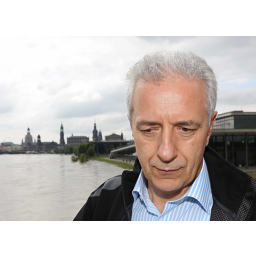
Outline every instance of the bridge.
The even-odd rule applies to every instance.
[[[125,146],[121,148],[115,149],[110,152],[109,158],[111,159],[115,158],[119,153],[125,154],[123,153],[130,153],[128,154],[136,152],[135,145],[134,143],[133,145]]]

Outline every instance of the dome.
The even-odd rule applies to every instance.
[[[25,144],[31,143],[32,144],[33,143],[33,139],[30,133],[30,129],[28,127],[27,134],[25,137]]]

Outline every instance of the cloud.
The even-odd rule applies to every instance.
[[[218,76],[218,79],[228,79],[228,77],[239,76],[249,76],[247,77],[255,76],[256,62],[255,63],[256,49],[256,37],[213,37],[209,36],[207,37],[151,37],[145,37],[147,38],[140,37],[140,39],[144,41],[148,41],[152,44],[164,44],[168,50],[191,51],[201,57],[206,59],[206,60],[210,65]],[[159,48],[160,51],[164,49]],[[163,43],[170,42],[167,44]]]
[[[13,107],[9,105],[6,106],[4,102],[1,102],[0,105],[0,115],[3,114],[13,111]],[[0,102],[2,100],[0,96]]]
[[[166,41],[170,43],[176,43],[181,41],[188,40],[190,38],[196,38],[194,37],[178,36],[139,36],[140,39],[151,43],[154,44],[162,42],[166,42]]]
[[[231,80],[228,80],[227,83],[231,83],[242,84],[246,83],[250,80],[247,78],[241,78],[243,77]]]
[[[127,70],[147,53],[163,50],[172,50],[191,51],[205,59],[213,69],[217,76],[219,87],[218,111],[229,111],[244,108],[255,112],[256,64],[256,37],[30,37],[20,37],[16,38],[1,38],[0,45],[0,116],[0,131],[3,137],[10,137],[15,143],[19,143],[24,136],[29,125],[35,137],[39,133],[45,141],[59,140],[59,127],[62,120],[67,134],[71,133],[91,136],[95,116],[98,129],[102,130],[104,136],[113,132],[120,133],[122,129],[128,139],[132,138],[126,109],[124,80]]]
[[[53,80],[48,82],[44,83],[39,82],[36,89],[44,91],[46,94],[50,95],[54,95],[59,93],[63,90],[70,86],[71,84],[71,82],[67,80],[67,81],[60,82],[58,81],[54,81],[54,78]]]
[[[15,106],[15,102],[13,102],[12,97],[12,89],[11,91],[12,84],[8,84],[2,83],[0,85],[0,115],[8,113],[13,111]]]
[[[232,90],[228,89],[224,89],[220,92],[218,96],[218,100],[216,109],[220,112],[225,112],[235,110],[254,111],[256,110],[256,87],[252,87],[254,88],[239,88],[241,89],[236,88]]]
[[[96,93],[87,95],[82,101],[78,94],[74,94],[69,98],[65,101],[60,102],[58,103],[54,103],[53,108],[55,109],[57,118],[66,118],[87,117],[96,116],[101,114],[118,113],[126,113],[125,92],[125,88],[121,87],[116,87],[115,89],[105,90],[100,93],[102,94]]]

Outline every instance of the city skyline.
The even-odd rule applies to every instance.
[[[59,134],[61,137],[61,129],[63,130],[64,134],[65,145],[67,145],[67,139],[73,136],[84,136],[88,137],[90,142],[93,141],[93,137],[91,134],[91,136],[87,134],[78,134],[74,133],[70,134],[65,134],[65,127],[62,122],[59,128]],[[25,130],[28,131],[28,129],[32,137],[33,143],[36,143],[37,141],[37,136],[40,135],[42,137],[40,134],[36,134],[36,132],[33,136],[30,127],[29,127]],[[27,132],[21,139],[21,143],[15,143],[13,144],[17,144],[21,145],[23,141],[24,144],[25,142],[25,138],[27,134]],[[107,134],[102,137],[102,141],[106,140],[105,139],[105,136],[108,136],[112,134],[117,134],[119,133],[112,132],[111,134]],[[5,142],[13,142],[10,140],[7,141],[5,140],[1,141],[0,142],[0,143]],[[102,130],[101,130],[97,128],[99,135],[99,131],[102,135]],[[49,140],[52,141],[57,142],[59,144],[60,139],[59,137],[59,141]],[[121,134],[123,134],[122,130],[120,133]],[[125,138],[124,139],[125,141]]]
[[[114,132],[120,134],[122,130],[127,140],[132,139],[132,135],[127,115],[125,99],[126,90],[125,83],[125,75],[129,68],[147,53],[162,50],[174,50],[191,51],[205,59],[215,72],[219,86],[218,93],[218,100],[216,110],[220,113],[236,110],[256,111],[256,76],[254,72],[256,68],[256,37],[43,37],[39,38],[31,37],[3,38],[0,43],[0,70],[1,74],[0,81],[0,141],[11,141],[16,144],[20,144],[29,126],[33,136],[42,135],[44,141],[59,141],[59,128],[62,121],[64,127],[65,139],[72,134],[92,137],[92,129],[95,117],[97,125],[97,129],[102,131],[103,137]]]

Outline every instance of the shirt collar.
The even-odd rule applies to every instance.
[[[191,197],[197,200],[207,212],[209,214],[211,213],[212,201],[212,195],[209,176],[207,167],[204,158],[203,159],[203,165],[198,176],[190,188],[184,196],[176,201],[184,199],[188,197]],[[143,173],[142,168],[141,171],[136,183],[132,192],[133,198],[134,196],[134,202],[140,195],[140,197],[144,202],[147,207],[148,192],[147,190],[146,179]],[[169,202],[173,202],[175,201],[171,201]]]
[[[135,202],[137,198],[140,197],[143,199],[143,198],[145,194],[145,190],[147,189],[146,180],[145,181],[144,175],[142,170],[141,168],[140,174],[138,178],[136,183],[132,192],[133,198],[134,196],[134,200]]]
[[[207,212],[209,214],[211,213],[211,209],[213,201],[212,196],[210,181],[208,173],[208,171],[204,158],[203,159],[203,165],[198,176],[188,191],[183,197],[191,197],[196,199],[203,207]]]

